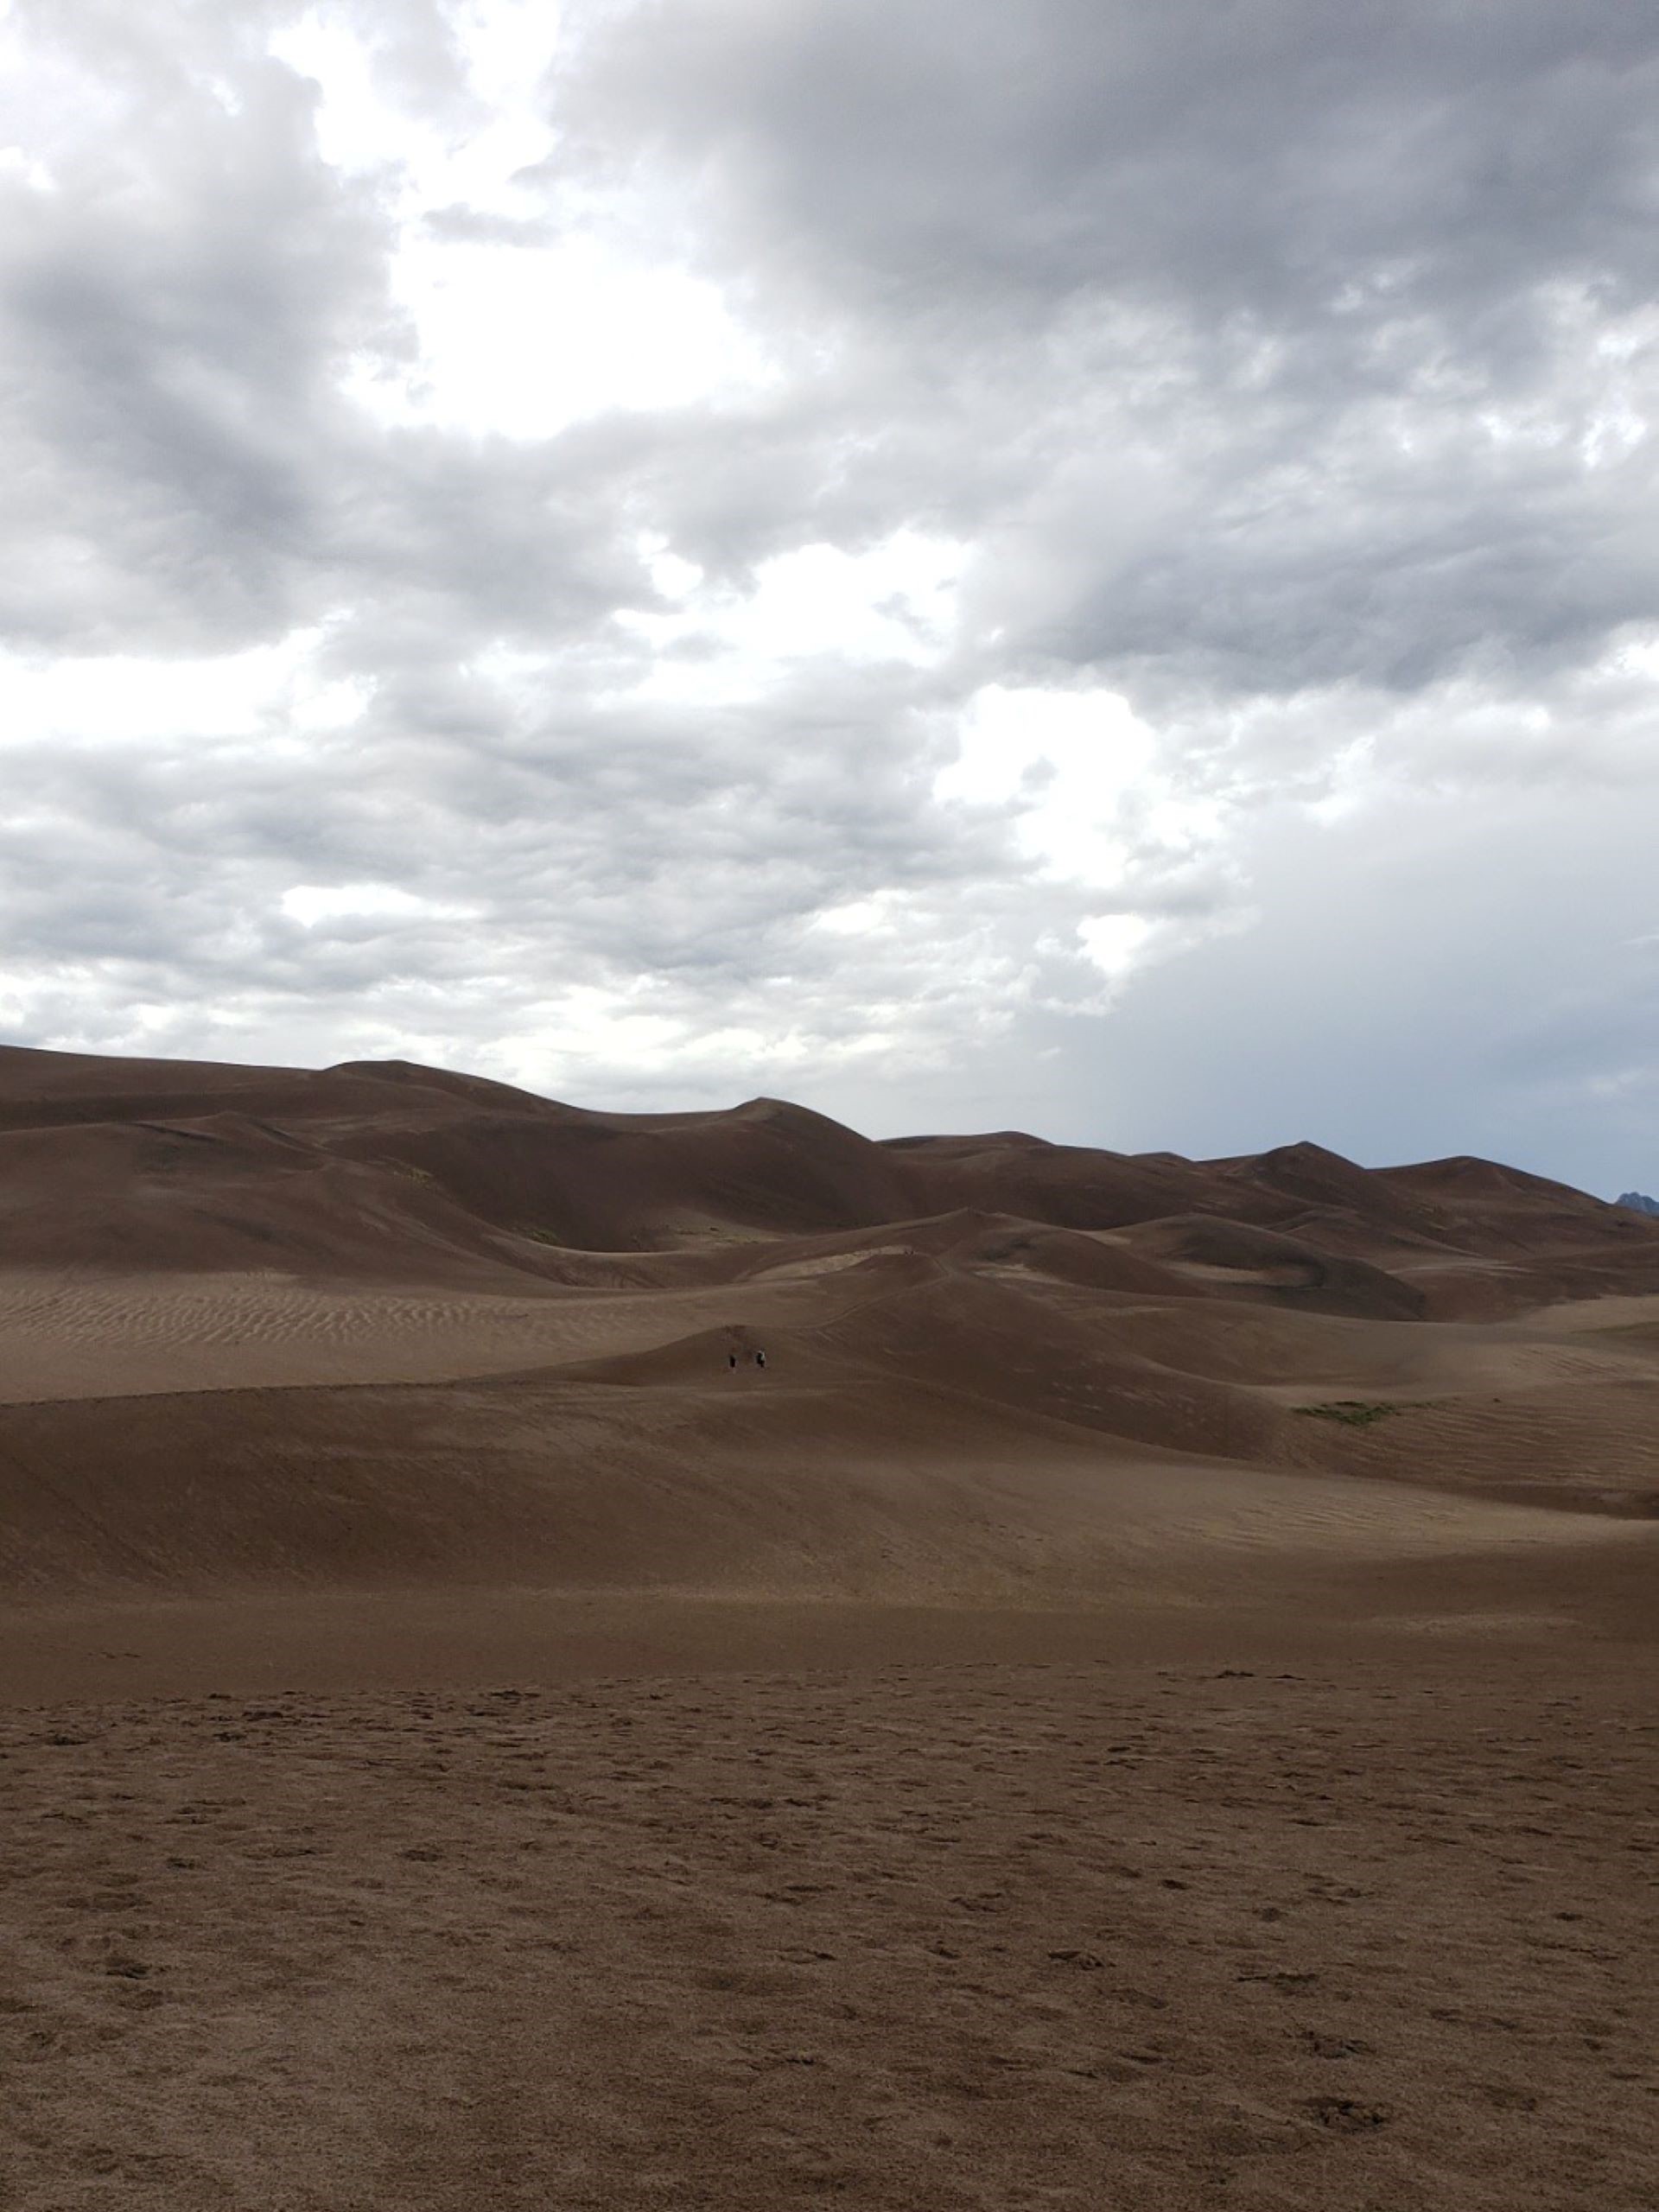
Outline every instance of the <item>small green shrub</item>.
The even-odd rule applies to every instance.
[[[1401,1408],[1390,1403],[1353,1401],[1338,1401],[1294,1408],[1293,1411],[1303,1416],[1323,1419],[1355,1427],[1367,1427],[1398,1412]]]

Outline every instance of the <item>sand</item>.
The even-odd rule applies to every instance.
[[[352,1687],[351,1640],[310,1637],[307,1688],[76,1702],[0,1716],[6,1927],[0,1961],[8,2205],[285,2208],[781,2206],[970,2207],[1646,2208],[1659,2165],[1654,1976],[1655,1708],[1635,1652],[1541,1616],[1444,1615],[1365,1634],[1235,1620],[1154,1637],[1160,1664],[1112,1647],[1084,1658],[1085,1621],[1033,1622],[768,1622],[682,1624],[673,1671],[582,1678],[603,1651],[602,1624],[538,1641],[521,1603],[515,1637],[498,1621],[467,1667],[460,1619],[434,1639],[383,1615],[372,1673],[386,1669],[402,1629],[421,1688]],[[710,1646],[752,1658],[757,1635],[774,1645],[766,1669],[731,1672]]]
[[[1659,1227],[1511,1170],[1458,1160],[1370,1174],[1310,1145],[1218,1163],[1077,1152],[1017,1134],[878,1145],[774,1101],[716,1116],[591,1116],[459,1076],[366,1065],[313,1074],[0,1052],[0,2195],[3,2212],[446,2212],[448,2207],[1255,2208],[1257,2212],[1647,2212],[1659,2198],[1658,1835]]]

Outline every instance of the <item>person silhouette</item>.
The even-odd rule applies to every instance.
[[[736,1350],[729,1350],[728,1354],[728,1368],[735,1371],[739,1363]]]
[[[766,1354],[763,1349],[758,1349],[755,1353],[754,1359],[757,1368],[764,1370],[766,1365]]]

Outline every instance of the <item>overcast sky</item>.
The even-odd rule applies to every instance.
[[[1471,1150],[1611,1192],[1659,1185],[1659,510],[1650,418],[1659,328],[1659,16],[1630,0],[587,0],[561,15],[544,0],[0,0],[0,1039],[60,1047],[311,1063],[396,1054],[489,1073],[583,1103],[648,1109],[788,1095],[875,1133],[1016,1125],[1069,1141],[1216,1154],[1310,1137],[1372,1164]]]

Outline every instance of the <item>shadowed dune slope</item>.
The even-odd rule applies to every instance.
[[[1310,1240],[1246,1223],[1205,1215],[1188,1215],[1137,1225],[1122,1234],[1133,1250],[1185,1265],[1188,1274],[1205,1277],[1217,1294],[1308,1310],[1378,1319],[1421,1319],[1427,1303],[1421,1289],[1376,1265],[1319,1247]]]

